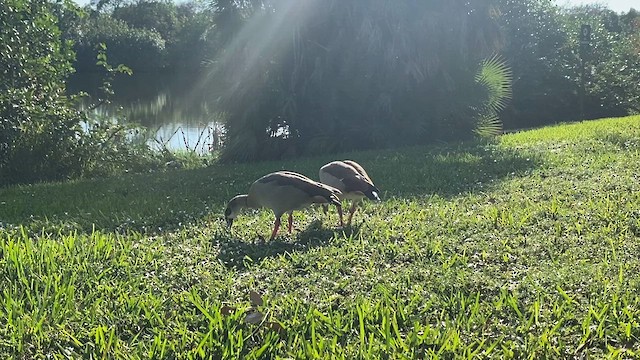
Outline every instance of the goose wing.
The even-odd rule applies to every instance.
[[[284,212],[304,207],[314,203],[331,203],[337,205],[341,205],[338,196],[340,192],[338,189],[322,184],[310,179],[304,175],[288,171],[279,171],[264,176],[256,181],[253,186],[255,196],[266,206],[280,209]]]
[[[374,185],[373,182],[365,170],[361,165],[354,161],[350,160],[344,160],[343,162],[348,165],[349,165],[355,169],[359,175],[363,177],[372,185]]]
[[[379,190],[375,186],[364,169],[360,165],[355,162],[350,160],[344,161],[335,161],[325,165],[320,170],[320,178],[322,182],[329,184],[338,188],[344,193],[361,193],[373,200],[379,200],[378,194]]]

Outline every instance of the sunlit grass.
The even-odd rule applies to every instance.
[[[0,320],[0,358],[56,357],[133,358],[489,358],[634,358],[640,356],[640,194],[640,116],[552,127],[503,136],[497,143],[462,145],[343,154],[362,163],[383,193],[383,203],[366,203],[355,215],[353,228],[337,229],[337,214],[325,215],[317,208],[295,214],[297,232],[267,241],[274,216],[266,210],[240,216],[229,234],[221,217],[225,202],[262,174],[279,169],[297,170],[317,179],[317,170],[332,157],[166,172],[109,179],[0,189]],[[251,303],[250,291],[261,293],[264,304]],[[245,321],[255,314],[259,311],[258,324]]]

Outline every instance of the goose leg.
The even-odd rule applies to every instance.
[[[290,235],[292,232],[293,223],[292,212],[289,213],[288,222],[288,231]]]
[[[359,201],[354,200],[352,206],[350,210],[347,224],[350,225],[352,220],[353,214],[355,213],[358,202]]]
[[[273,228],[272,234],[270,240],[273,240],[275,237],[277,233],[281,223],[280,217],[276,217],[276,219],[274,225],[274,230]]]

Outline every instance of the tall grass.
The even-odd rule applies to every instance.
[[[330,157],[252,165],[216,166],[204,169],[0,189],[0,320],[0,355],[9,358],[343,358],[632,358],[640,356],[640,259],[640,206],[637,176],[640,165],[640,116],[558,126],[503,136],[498,142],[345,154],[339,157],[361,161],[383,193],[383,203],[366,203],[355,215],[353,227],[337,228],[336,214],[325,215],[317,209],[295,213],[296,232],[266,241],[273,219],[268,211],[249,212],[239,218],[232,233],[225,228],[221,213],[225,202],[265,172],[287,168],[313,176]]]

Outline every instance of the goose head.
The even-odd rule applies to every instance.
[[[236,218],[243,208],[247,207],[247,203],[248,195],[238,195],[231,199],[228,204],[225,210],[225,218],[228,228],[231,228],[234,220]]]

